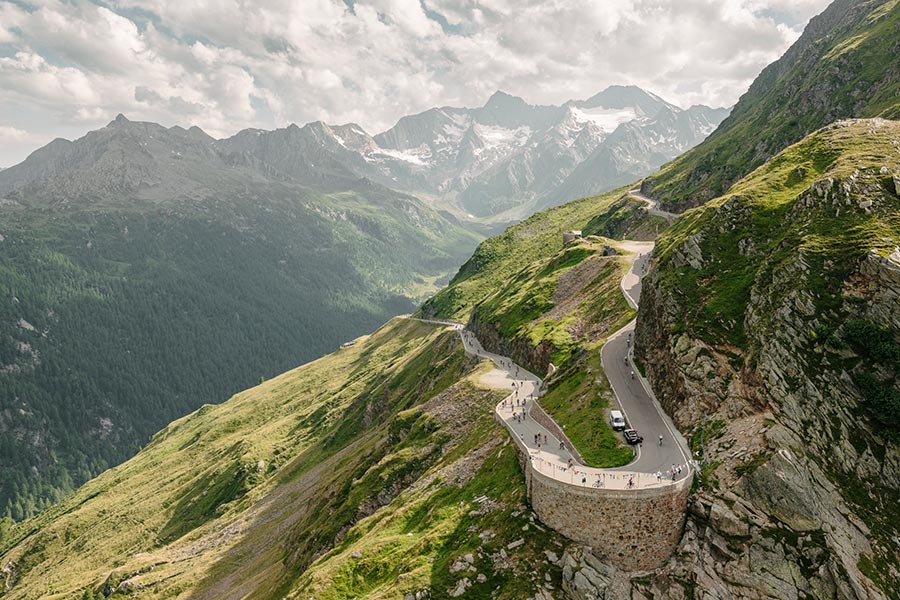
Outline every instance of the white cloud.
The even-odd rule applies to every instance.
[[[20,142],[28,140],[30,134],[26,131],[13,127],[0,125],[0,142],[8,143],[11,142]]]
[[[199,126],[220,137],[247,126],[270,127],[319,119],[334,122],[356,121],[372,132],[387,128],[400,116],[436,105],[478,105],[498,88],[522,96],[532,103],[555,103],[589,96],[613,83],[636,83],[678,104],[731,105],[765,65],[778,57],[799,34],[799,26],[824,7],[826,0],[381,0],[357,0],[351,9],[341,0],[194,1],[174,0],[114,0],[101,6],[85,1],[42,0],[31,10],[9,3],[0,3],[0,42],[14,49],[10,56],[0,55],[0,118],[21,131],[69,131],[73,122],[96,128],[121,111],[131,118]],[[22,143],[7,148],[0,161],[23,157],[30,150]]]
[[[27,148],[29,152],[51,141],[52,137],[45,135],[37,134],[15,127],[4,125],[0,125],[0,148],[16,147]]]

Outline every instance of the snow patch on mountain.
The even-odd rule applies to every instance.
[[[591,195],[635,181],[703,140],[727,114],[727,110],[696,106],[684,110],[634,86],[612,86],[586,100],[572,100],[557,106],[530,105],[520,98],[499,91],[480,108],[437,107],[403,117],[388,130],[372,136],[353,123],[337,126],[316,122],[300,128],[295,125],[274,132],[246,131],[214,145],[242,160],[259,160],[293,178],[321,183],[316,174],[327,173],[328,178],[365,179],[425,198],[437,207],[465,217],[507,222],[527,217],[534,212],[577,197]]]
[[[418,148],[403,151],[390,149],[380,148],[367,154],[366,158],[374,160],[394,159],[418,166],[427,166],[428,162],[431,157],[431,151],[425,145]]]
[[[484,142],[484,150],[491,150],[499,147],[518,146],[522,146],[528,141],[532,134],[531,128],[527,126],[523,126],[515,129],[509,129],[498,126],[475,124],[475,131]]]
[[[617,109],[597,108],[584,108],[570,107],[571,112],[577,122],[584,123],[592,123],[605,133],[610,133],[616,129],[621,123],[632,121],[638,118],[637,112],[632,108]]]

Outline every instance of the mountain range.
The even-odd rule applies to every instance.
[[[230,141],[232,150],[198,130],[129,121],[121,115],[110,124],[75,141],[57,140],[0,174],[0,432],[0,511],[18,519],[39,510],[96,474],[128,457],[166,422],[292,366],[313,359],[402,312],[408,312],[457,267],[482,237],[413,197],[348,174],[315,149],[292,158],[290,147],[304,148],[299,128],[284,129],[250,152],[242,136]]]
[[[612,86],[584,101],[572,100],[558,106],[534,106],[517,97],[499,91],[483,106],[475,109],[443,107],[401,118],[393,128],[372,137],[355,124],[333,127],[318,123],[308,125],[307,137],[313,138],[350,172],[429,200],[434,207],[453,212],[464,219],[506,223],[524,218],[538,210],[575,198],[596,194],[635,180],[702,141],[729,114],[727,109],[714,109],[699,105],[685,110],[635,86]]]
[[[396,317],[340,349],[173,421],[159,430],[136,455],[25,520],[0,519],[0,595],[11,600],[123,598],[402,600],[449,598],[564,600],[639,598],[685,600],[690,598],[896,600],[900,594],[900,121],[887,119],[898,100],[881,95],[897,74],[900,0],[835,1],[782,58],[763,72],[730,118],[704,143],[643,181],[644,194],[657,194],[671,207],[695,207],[677,216],[659,210],[631,185],[542,210],[481,243],[445,287],[425,301],[416,318]],[[253,309],[271,317],[267,337],[298,327],[291,305],[258,305],[267,260],[247,260],[244,249],[280,247],[292,238],[254,225],[266,215],[281,220],[302,190],[311,212],[347,224],[364,245],[380,239],[357,211],[370,205],[369,219],[415,205],[433,224],[470,225],[448,201],[445,210],[391,190],[354,168],[389,169],[386,147],[421,148],[412,128],[363,151],[347,149],[358,129],[310,126],[204,142],[225,177],[232,168],[287,193],[280,203],[251,189],[202,201],[153,195],[152,169],[135,161],[125,169],[98,168],[70,183],[107,191],[70,198],[38,193],[54,178],[33,179],[35,187],[5,192],[4,211],[23,220],[1,243],[32,260],[3,263],[5,336],[18,336],[1,348],[21,361],[2,376],[51,363],[48,341],[114,298],[115,284],[158,270],[183,275],[180,285],[136,287],[131,305],[166,317],[142,320],[177,333],[161,341],[199,337],[182,329],[210,315],[183,301],[221,281],[220,297],[245,302],[223,329],[234,332]],[[526,413],[548,430],[548,418],[592,467],[622,465],[634,454],[609,424],[610,409],[620,405],[600,350],[637,316],[625,355],[683,437],[694,461],[675,550],[653,570],[631,571],[615,564],[607,549],[580,545],[547,525],[533,501],[537,485],[574,501],[541,508],[587,529],[610,520],[632,520],[643,533],[650,518],[681,511],[673,496],[654,496],[661,475],[640,490],[587,489],[557,473],[549,486],[524,452],[497,419],[495,410],[511,389],[492,363],[466,353],[457,331],[441,319],[463,320],[482,346],[544,376],[543,392]],[[97,369],[92,378],[69,375],[70,388],[50,393],[47,401],[70,397],[89,381],[136,381],[110,361],[135,349],[120,344],[115,355],[94,356],[100,346],[80,348],[74,370]],[[77,332],[99,344],[132,334],[121,303]],[[185,386],[215,365],[187,351],[166,364],[163,353],[142,358],[168,375],[183,362],[177,381]],[[29,421],[19,415],[37,387],[3,379],[0,392],[18,384],[0,411],[0,432]],[[642,240],[655,240],[636,308],[622,294]],[[146,206],[188,221],[181,245],[169,245]],[[139,255],[93,254],[114,240],[147,230]],[[868,81],[873,92],[847,105],[835,84]],[[124,210],[113,211],[125,180],[139,212],[126,223]],[[171,255],[200,247],[222,262],[174,262]],[[323,168],[306,170],[280,149],[300,146]],[[91,299],[78,313],[60,313],[59,293]],[[507,130],[519,122],[487,113],[476,118]],[[78,227],[53,236],[56,210]],[[193,350],[246,360],[226,345]],[[164,289],[181,292],[170,305],[154,303]],[[530,107],[527,118],[552,120],[550,109]],[[322,236],[315,247],[353,254]],[[637,535],[631,553],[660,542]],[[376,290],[360,277],[347,289]],[[32,265],[26,277],[9,265]],[[116,226],[101,230],[99,214]],[[66,374],[59,361],[48,373]],[[204,280],[208,266],[223,270]],[[18,432],[1,440],[30,439]]]
[[[118,116],[106,126],[74,141],[57,139],[0,173],[0,292],[5,299],[0,310],[0,511],[18,519],[33,514],[98,473],[124,459],[166,423],[206,403],[214,402],[265,377],[316,357],[375,327],[394,314],[408,311],[443,285],[484,236],[543,207],[634,179],[701,140],[728,111],[696,107],[684,111],[637,87],[611,87],[590,99],[557,106],[534,106],[499,91],[481,109],[439,108],[403,118],[390,130],[372,137],[355,124],[332,126],[319,122],[267,131],[248,128],[226,139],[215,139],[198,128],[167,127]]]

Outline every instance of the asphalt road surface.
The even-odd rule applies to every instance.
[[[678,214],[665,211],[659,208],[658,202],[644,195],[640,192],[640,188],[636,188],[628,191],[628,194],[648,204],[648,212],[652,215],[668,218],[675,218],[679,216]]]
[[[672,465],[682,465],[690,459],[683,446],[682,441],[671,421],[652,396],[652,392],[648,382],[642,377],[632,358],[634,320],[610,337],[601,350],[601,364],[628,424],[644,437],[644,442],[638,449],[636,460],[623,469],[644,472],[668,471]],[[630,304],[636,307],[639,300],[641,288],[641,278],[649,267],[649,253],[653,245],[648,243],[641,249],[630,270],[623,280],[621,286]],[[658,441],[661,434],[663,438],[662,445]]]
[[[531,413],[535,397],[539,396],[542,382],[540,378],[514,363],[510,358],[490,353],[483,348],[473,333],[465,330],[462,324],[449,321],[428,321],[438,324],[453,326],[459,333],[467,352],[492,361],[496,368],[485,376],[484,382],[492,387],[509,390],[510,394],[496,407],[496,414],[530,454],[534,467],[548,476],[571,484],[619,489],[652,487],[671,483],[672,466],[682,466],[682,473],[678,480],[684,479],[690,471],[689,458],[685,443],[652,395],[651,388],[634,365],[631,354],[635,319],[619,331],[613,334],[601,349],[601,363],[616,398],[617,408],[623,412],[629,425],[645,438],[644,443],[635,447],[635,460],[626,466],[609,469],[597,469],[581,465],[560,440],[535,421]],[[620,283],[622,291],[631,306],[637,307],[641,289],[641,279],[649,267],[649,256],[653,243],[625,241],[619,246],[634,256],[630,270]]]

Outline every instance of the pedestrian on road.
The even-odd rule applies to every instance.
[[[582,474],[582,485],[584,486],[586,483],[586,475]]]

